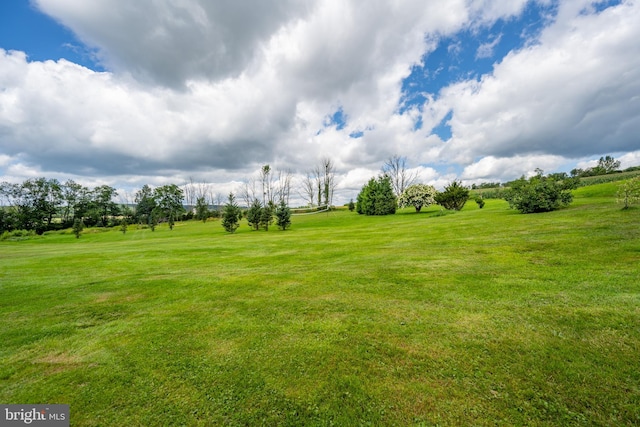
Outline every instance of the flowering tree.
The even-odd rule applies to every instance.
[[[414,184],[405,189],[400,196],[398,203],[400,207],[406,207],[411,206],[415,207],[416,212],[420,212],[421,208],[435,203],[435,196],[437,192],[433,186],[422,184]]]

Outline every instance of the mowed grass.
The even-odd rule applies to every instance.
[[[553,213],[522,215],[508,208],[505,201],[489,200],[482,211],[471,201],[461,213],[443,215],[436,205],[417,215],[408,209],[389,217],[365,217],[345,211],[294,217],[291,231],[252,232],[244,222],[236,234],[226,234],[218,221],[178,223],[173,232],[165,228],[99,232],[88,229],[78,241],[71,233],[17,242],[0,242],[0,403],[68,403],[73,426],[266,425],[530,425],[640,425],[640,209],[621,210],[615,203],[616,182],[578,189],[572,206]]]

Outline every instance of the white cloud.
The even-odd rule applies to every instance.
[[[37,0],[39,8],[65,25],[93,49],[108,71],[97,73],[66,61],[29,62],[23,53],[0,51],[0,153],[0,167],[4,176],[65,174],[125,186],[186,181],[190,177],[217,183],[225,192],[266,163],[302,173],[326,155],[334,158],[344,194],[363,185],[392,153],[408,156],[411,167],[420,168],[427,183],[441,183],[454,179],[456,174],[435,172],[436,165],[461,164],[468,179],[511,177],[525,172],[531,166],[551,171],[562,159],[638,150],[640,123],[640,7],[631,0],[598,14],[580,13],[589,2],[562,1],[557,20],[541,34],[538,42],[509,55],[479,82],[461,82],[446,88],[423,106],[398,114],[403,78],[435,47],[434,40],[521,13],[527,1],[468,0],[434,1],[319,1],[311,4],[289,1],[234,2],[230,1],[114,0]],[[452,139],[447,144],[429,132],[451,112]],[[325,126],[325,118],[341,108],[349,120],[343,130]],[[362,132],[361,138],[349,138],[352,132]],[[414,130],[417,120],[422,119],[422,129]]]
[[[608,9],[599,14],[570,16],[543,32],[539,43],[517,52],[510,53],[494,70],[493,74],[484,77],[480,82],[470,81],[459,83],[444,90],[440,101],[454,110],[451,122],[453,137],[444,149],[442,154],[460,162],[469,163],[479,156],[504,157],[542,153],[572,157],[638,149],[638,141],[635,135],[640,134],[640,46],[637,41],[640,36],[640,9],[635,3],[628,2]]]

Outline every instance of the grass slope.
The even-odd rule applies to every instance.
[[[622,210],[614,202],[616,183],[578,189],[572,207],[547,214],[522,215],[508,209],[504,201],[490,199],[481,211],[471,202],[462,212],[441,216],[437,206],[415,215],[409,209],[389,217],[363,217],[346,211],[294,218],[291,231],[252,232],[244,223],[235,235],[226,235],[218,222],[177,224],[175,229],[87,232],[78,240],[71,234],[51,234],[42,239],[0,243],[0,403],[69,403],[73,426],[254,425],[640,425],[640,209]]]

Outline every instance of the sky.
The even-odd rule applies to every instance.
[[[403,156],[420,181],[440,188],[456,179],[466,184],[512,180],[540,168],[549,173],[593,166],[601,156],[612,155],[625,167],[640,165],[640,1],[630,0],[321,0],[135,0],[17,0],[0,2],[0,181],[18,182],[37,177],[73,180],[86,186],[111,185],[122,194],[132,194],[144,185],[207,183],[219,193],[238,192],[243,183],[256,178],[262,165],[293,173],[293,204],[300,179],[324,158],[333,159],[336,172],[336,204],[350,201],[391,155]]]

